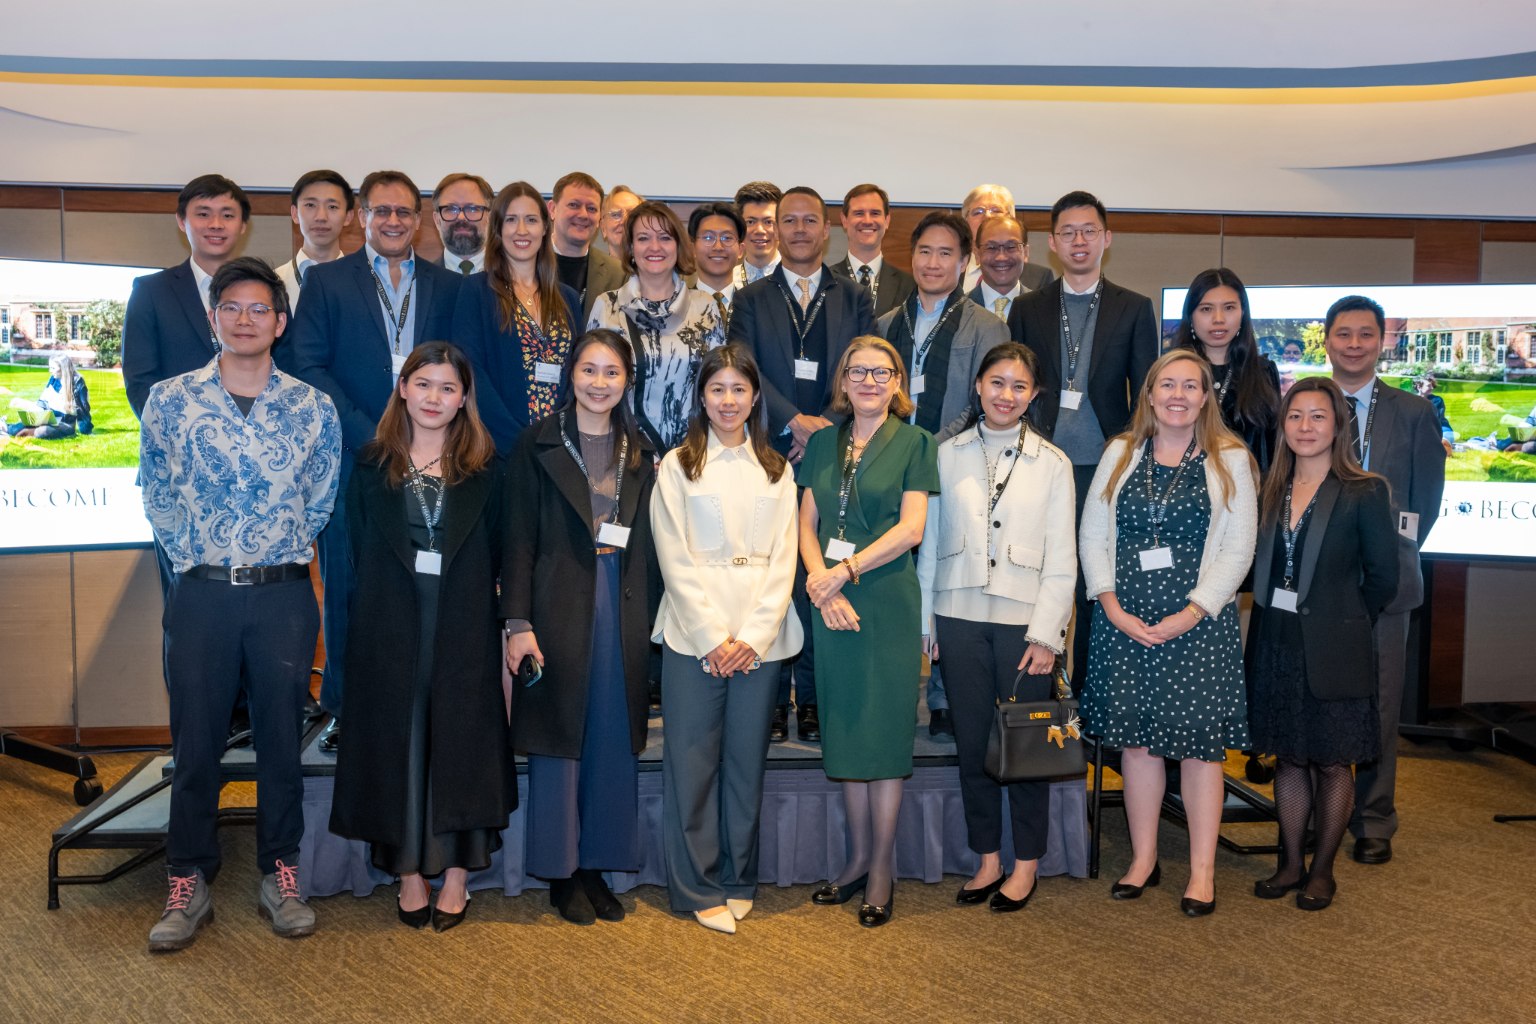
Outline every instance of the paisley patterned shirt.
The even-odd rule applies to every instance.
[[[148,519],[178,573],[200,564],[224,566],[306,563],[312,559],[311,545],[330,517],[336,498],[342,444],[339,419],[329,396],[275,369],[246,416],[222,386],[217,356],[206,367],[157,383],[151,390],[142,419],[140,464],[143,499]]]

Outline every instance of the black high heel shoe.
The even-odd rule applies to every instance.
[[[436,906],[431,909],[431,924],[434,932],[441,933],[459,925],[466,918],[471,899],[467,893],[465,904],[461,911],[454,913],[443,911]]]
[[[1145,888],[1159,886],[1161,877],[1160,862],[1155,862],[1154,867],[1142,884],[1136,885],[1121,882],[1117,882],[1112,885],[1110,894],[1113,899],[1120,900],[1130,900],[1140,898]]]
[[[866,888],[868,880],[868,872],[847,884],[839,886],[830,882],[823,885],[812,893],[811,899],[814,904],[825,906],[844,904]]]
[[[1009,897],[999,890],[992,895],[989,905],[990,911],[996,913],[1010,913],[1024,909],[1038,888],[1039,878],[1037,874],[1029,891],[1023,898],[1017,900]]]
[[[860,925],[867,928],[873,928],[881,926],[889,922],[893,915],[895,884],[893,879],[891,886],[891,891],[885,904],[878,906],[863,902],[859,911],[858,918]]]
[[[416,910],[406,910],[399,905],[397,897],[397,913],[399,921],[412,929],[420,929],[428,924],[433,912],[430,902],[426,905]]]
[[[974,905],[981,904],[1000,889],[1007,876],[1001,874],[995,880],[979,888],[970,888],[963,886],[956,892],[955,903],[961,905]]]

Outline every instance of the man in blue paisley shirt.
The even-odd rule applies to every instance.
[[[301,896],[296,868],[303,827],[299,736],[320,620],[308,570],[313,542],[334,509],[342,444],[339,418],[329,396],[274,368],[270,350],[287,325],[287,294],[275,272],[259,258],[238,258],[219,268],[210,279],[210,318],[220,351],[206,366],[154,384],[144,408],[141,435],[141,477],[146,514],[174,570],[163,619],[174,767],[167,849],[169,895],[163,915],[150,934],[150,951],[183,949],[212,917],[210,888],[221,863],[216,827],[222,751],[243,669],[246,678],[257,759],[257,860],[262,876],[258,907],[278,935],[294,938],[312,933],[316,917]]]

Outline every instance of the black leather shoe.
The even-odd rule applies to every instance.
[[[811,704],[797,707],[797,735],[800,740],[806,742],[819,742],[821,738],[817,705]]]
[[[813,892],[811,898],[812,902],[818,905],[840,905],[846,903],[855,895],[861,892],[866,888],[868,877],[867,873],[847,884],[840,886],[830,883],[826,883]]]
[[[252,741],[251,721],[248,707],[242,704],[233,710],[227,738],[227,747],[247,747],[251,745]]]
[[[1392,859],[1393,853],[1390,839],[1365,838],[1358,838],[1353,845],[1353,859],[1358,863],[1370,865],[1377,865],[1387,863]]]
[[[563,919],[574,924],[587,925],[595,923],[596,915],[582,885],[574,878],[550,880],[550,902]]]
[[[970,888],[963,886],[956,893],[955,902],[960,905],[976,905],[984,902],[1001,887],[1007,876],[1001,875],[986,885],[979,888]]]
[[[867,928],[873,928],[881,926],[889,922],[894,912],[894,896],[895,884],[893,880],[891,891],[885,904],[878,906],[862,902],[858,915],[860,925]]]
[[[625,910],[609,888],[603,878],[601,871],[594,869],[579,869],[574,877],[584,892],[597,918],[606,921],[615,922],[624,920]]]
[[[999,890],[992,895],[989,904],[989,911],[996,913],[1010,913],[1024,909],[1034,894],[1038,887],[1039,878],[1037,874],[1029,892],[1021,899],[1016,900],[1007,896]]]
[[[659,679],[652,679],[649,683],[649,713],[653,716],[660,715],[662,710],[661,683]]]
[[[1270,900],[1282,898],[1287,892],[1300,889],[1306,883],[1306,875],[1300,874],[1290,882],[1276,882],[1281,877],[1279,873],[1269,878],[1254,882],[1254,894],[1257,898]]]
[[[775,705],[769,732],[769,740],[773,743],[785,742],[788,737],[788,705]]]
[[[1115,900],[1130,900],[1140,898],[1145,888],[1154,887],[1160,885],[1160,862],[1157,862],[1145,881],[1139,885],[1117,882],[1112,885],[1110,896]]]
[[[935,709],[930,712],[928,729],[930,737],[947,737],[951,739],[955,736],[951,718],[948,709]]]
[[[338,753],[340,740],[340,728],[339,719],[333,716],[322,730],[317,745],[322,752],[333,754]]]
[[[1336,882],[1329,882],[1327,895],[1310,895],[1303,891],[1298,892],[1296,898],[1296,904],[1299,909],[1307,911],[1320,911],[1330,906],[1336,892]]]
[[[468,896],[462,910],[455,913],[445,912],[434,906],[431,911],[431,923],[433,931],[439,933],[447,931],[463,922],[467,914],[470,903]]]
[[[1209,901],[1201,901],[1186,896],[1181,898],[1180,905],[1181,912],[1187,917],[1196,918],[1212,914],[1217,906],[1213,890],[1213,898]]]
[[[433,911],[430,903],[418,909],[409,911],[399,906],[397,898],[397,914],[400,922],[414,929],[420,929],[427,925],[432,916]]]

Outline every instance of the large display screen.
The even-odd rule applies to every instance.
[[[127,401],[120,365],[123,312],[135,278],[156,269],[0,259],[0,410],[5,426],[0,433],[0,552],[147,545],[152,540],[138,485],[139,424]]]
[[[1439,397],[1446,413],[1443,435],[1450,448],[1441,514],[1423,549],[1429,555],[1482,558],[1536,558],[1536,285],[1438,285],[1404,286],[1249,287],[1253,324],[1262,351],[1279,366],[1283,389],[1300,376],[1329,373],[1322,324],[1330,304],[1347,294],[1364,294],[1381,304],[1386,314],[1386,336],[1378,372],[1385,384]],[[1164,289],[1162,315],[1165,346],[1178,326],[1187,289]]]

